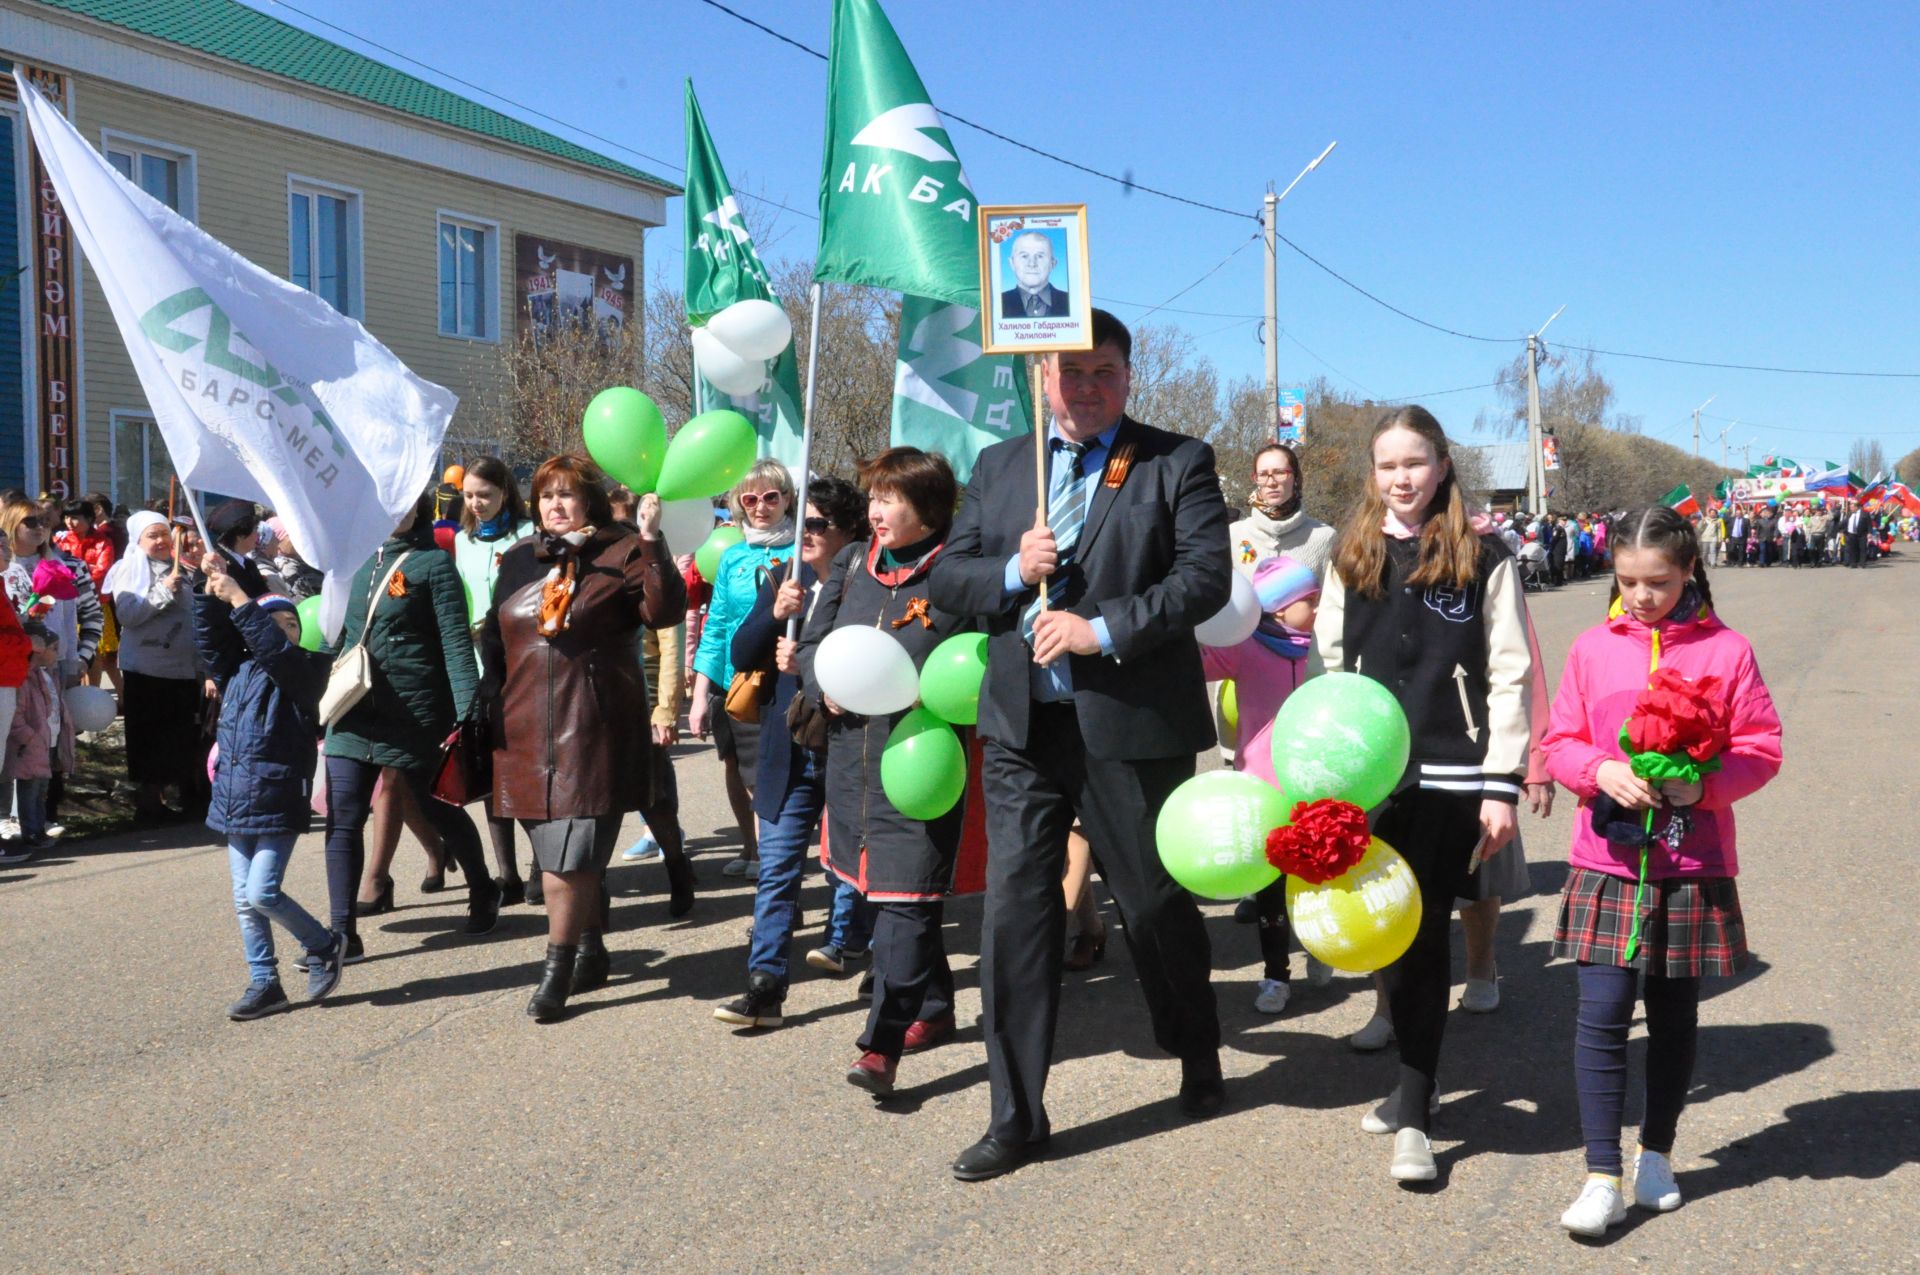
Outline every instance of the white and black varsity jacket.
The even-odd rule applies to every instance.
[[[1406,580],[1417,569],[1419,541],[1388,538],[1385,594],[1375,599],[1348,590],[1335,568],[1329,568],[1315,625],[1316,651],[1326,669],[1363,673],[1389,687],[1407,715],[1412,740],[1409,768],[1404,784],[1519,803],[1528,759],[1532,662],[1521,582],[1512,555],[1496,535],[1482,535],[1476,583],[1463,591],[1446,585],[1410,586]]]

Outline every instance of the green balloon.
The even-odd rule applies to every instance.
[[[591,400],[584,414],[582,424],[583,439],[589,456],[607,474],[639,495],[651,493],[659,477],[667,447],[664,418],[655,403],[640,391],[623,385],[604,389]]]
[[[988,639],[985,633],[960,633],[939,643],[920,671],[920,696],[922,705],[940,719],[955,725],[975,725],[978,719],[979,701],[986,668]]]
[[[1362,674],[1338,672],[1311,679],[1291,693],[1274,720],[1271,743],[1276,779],[1295,803],[1335,798],[1369,810],[1390,796],[1405,773],[1410,753],[1410,733],[1405,713],[1386,686]]]
[[[1156,823],[1156,842],[1161,862],[1175,882],[1192,893],[1211,899],[1235,899],[1258,892],[1280,877],[1266,857],[1266,837],[1286,819],[1287,803],[1280,790],[1253,776],[1223,769],[1198,775],[1175,788],[1163,804]]]
[[[695,564],[702,577],[710,583],[717,579],[717,572],[721,557],[728,549],[744,540],[743,533],[736,527],[728,525],[715,528],[708,538],[695,552]]]
[[[903,816],[916,820],[934,820],[950,812],[964,794],[967,776],[965,750],[952,727],[922,706],[906,712],[893,729],[882,752],[880,767],[883,794]]]
[[[739,412],[723,409],[704,413],[689,420],[672,438],[658,476],[657,491],[663,501],[715,497],[727,491],[749,471],[757,455],[758,441],[753,425]]]
[[[300,621],[301,629],[299,644],[302,648],[311,651],[318,651],[324,648],[324,637],[321,627],[321,596],[314,595],[297,603],[296,613]]]

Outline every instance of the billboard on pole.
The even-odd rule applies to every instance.
[[[1303,441],[1305,414],[1305,388],[1290,388],[1278,390],[1278,422],[1276,434],[1277,440],[1296,447]]]

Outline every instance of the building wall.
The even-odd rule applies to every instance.
[[[440,336],[437,214],[444,211],[499,224],[497,312],[506,342],[513,336],[514,234],[531,233],[634,258],[636,307],[644,272],[643,221],[274,127],[253,120],[143,93],[96,77],[78,76],[74,86],[74,123],[97,148],[108,129],[193,154],[195,196],[191,210],[201,228],[251,260],[285,278],[289,273],[289,177],[296,176],[360,192],[361,256],[356,292],[363,300],[359,318],[417,374],[450,388],[464,400],[475,394],[501,354],[502,343]],[[84,401],[81,489],[100,489],[108,485],[114,413],[145,413],[146,401],[102,292],[90,271],[82,270],[82,321]],[[461,417],[457,413],[449,436],[461,436]]]

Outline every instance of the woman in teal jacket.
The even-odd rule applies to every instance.
[[[723,553],[717,568],[707,618],[695,656],[689,725],[695,734],[704,737],[711,728],[724,773],[728,798],[742,837],[743,855],[723,867],[724,875],[738,877],[757,873],[756,818],[747,779],[757,769],[757,729],[738,730],[725,712],[723,700],[735,672],[731,664],[732,635],[752,611],[769,568],[792,557],[795,541],[794,488],[790,472],[777,460],[762,457],[728,495],[734,521],[746,538]]]

